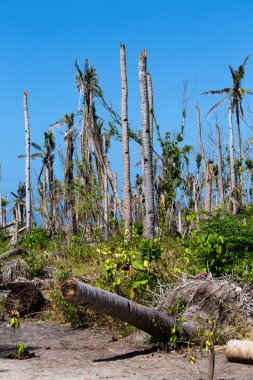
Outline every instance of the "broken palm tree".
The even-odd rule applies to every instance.
[[[173,289],[165,293],[155,309],[138,304],[125,298],[109,292],[72,279],[64,283],[61,289],[63,297],[68,301],[78,305],[82,305],[99,313],[118,318],[151,335],[166,341],[171,336],[175,330],[179,331],[180,336],[189,339],[198,336],[199,328],[203,331],[206,326],[207,319],[211,317],[216,321],[216,325],[223,324],[227,324],[231,331],[224,330],[231,339],[232,335],[236,339],[236,321],[239,317],[244,322],[248,332],[252,331],[253,319],[253,292],[251,287],[241,287],[240,285],[226,279],[218,280],[208,279],[193,279],[180,284]],[[180,300],[184,300],[184,308],[179,313],[175,313],[175,306]],[[234,330],[232,325],[233,317],[235,322]]]
[[[63,284],[61,290],[63,297],[70,302],[78,305],[82,305],[99,313],[118,318],[122,321],[126,322],[139,329],[153,336],[157,336],[165,340],[170,336],[176,327],[180,327],[180,335],[185,338],[189,338],[195,335],[196,332],[195,327],[192,323],[184,321],[180,323],[174,318],[169,316],[162,312],[136,303],[123,297],[78,281],[72,278]]]

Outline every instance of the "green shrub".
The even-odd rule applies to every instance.
[[[194,272],[199,271],[206,271],[208,268],[214,276],[219,276],[223,274],[228,274],[238,276],[245,275],[249,276],[249,280],[253,280],[253,227],[252,218],[247,218],[241,215],[229,215],[223,216],[219,212],[215,215],[210,215],[206,218],[198,222],[197,228],[191,232],[190,237],[184,242],[185,256],[188,263],[188,269]]]

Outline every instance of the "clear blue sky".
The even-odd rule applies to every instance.
[[[126,46],[129,89],[129,119],[133,128],[138,129],[140,125],[140,116],[138,78],[138,56],[144,47],[148,52],[148,68],[152,75],[154,88],[155,110],[162,132],[178,130],[181,122],[183,80],[188,80],[189,95],[186,136],[186,142],[197,147],[195,105],[199,100],[203,116],[218,98],[201,96],[202,91],[226,87],[232,84],[228,64],[236,68],[248,54],[253,54],[253,2],[249,0],[179,0],[175,1],[165,0],[109,0],[105,1],[67,0],[1,0],[0,5],[0,39],[1,45],[0,78],[1,140],[0,159],[3,181],[3,196],[16,191],[19,181],[24,181],[24,159],[18,159],[17,155],[24,153],[23,89],[27,89],[28,93],[31,134],[32,141],[42,144],[44,132],[51,123],[59,119],[66,113],[76,112],[78,99],[74,81],[75,70],[73,64],[76,58],[82,67],[86,57],[90,59],[92,65],[96,67],[105,96],[113,105],[116,110],[120,112],[120,85],[119,46],[121,41]],[[115,143],[112,148],[110,158],[113,168],[119,172],[119,183],[122,188],[122,168],[120,160],[121,148],[120,143]],[[248,62],[246,69],[245,87],[253,89],[253,55]],[[133,164],[138,160],[138,150],[135,149]],[[40,164],[32,162],[32,167],[38,169]]]

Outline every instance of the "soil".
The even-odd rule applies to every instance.
[[[190,353],[185,351],[171,352],[157,352],[148,341],[148,336],[138,331],[127,337],[117,340],[114,331],[90,328],[82,329],[73,329],[67,326],[54,325],[39,321],[21,321],[21,328],[14,333],[4,321],[0,326],[0,379],[16,380],[22,378],[29,380],[39,379],[48,380],[68,379],[69,380],[118,379],[193,380],[206,379],[208,363],[208,353],[195,352],[197,359],[195,364],[191,365],[189,361]],[[216,353],[215,380],[253,380],[253,365],[230,363],[226,360],[224,349],[217,349]],[[15,350],[16,343],[21,341],[25,343],[30,353],[35,353],[35,357],[26,360],[8,359],[8,355]]]

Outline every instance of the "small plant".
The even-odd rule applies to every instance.
[[[58,291],[53,292],[53,298],[57,307],[63,312],[64,318],[66,323],[70,323],[72,327],[81,328],[86,327],[87,323],[85,319],[85,315],[82,311],[80,307],[67,301],[63,299]]]
[[[27,346],[23,343],[25,342],[19,342],[16,347],[16,355],[19,359],[26,354],[27,350]]]

